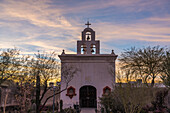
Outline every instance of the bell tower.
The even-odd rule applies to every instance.
[[[87,25],[87,29],[86,27],[82,32],[82,36],[81,40],[78,40],[77,43],[77,54],[100,54],[100,42],[99,40],[95,40],[95,31],[92,31],[94,30],[90,28],[89,25],[91,25],[89,22],[88,20],[87,24],[84,25]]]
[[[102,97],[102,95],[106,95],[111,92],[115,83],[115,63],[117,56],[114,52],[113,49],[111,53],[107,54],[101,54],[100,51],[100,41],[95,39],[95,32],[92,28],[88,27],[91,25],[88,20],[86,24],[84,24],[88,26],[82,31],[81,39],[77,41],[77,54],[66,54],[64,50],[61,55],[59,55],[60,60],[61,58],[61,90],[66,88],[67,86],[67,90],[63,91],[60,96],[60,99],[63,100],[63,108],[67,108],[74,107],[74,105],[78,105],[81,109],[81,113],[96,113],[96,109],[100,111],[100,105],[99,103],[100,101],[98,97]],[[65,71],[64,67],[74,67],[80,71],[76,72],[73,77],[69,83],[66,83],[67,79],[67,75],[64,75],[64,73],[71,74],[66,72]]]

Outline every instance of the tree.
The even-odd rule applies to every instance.
[[[55,52],[49,53],[43,53],[37,52],[39,53],[35,54],[35,57],[28,59],[26,60],[28,60],[26,64],[26,72],[27,72],[29,77],[31,77],[35,80],[36,86],[35,84],[36,90],[36,113],[39,113],[41,111],[40,106],[41,103],[46,93],[49,89],[47,84],[49,80],[56,78],[59,74],[58,65],[59,67],[58,61],[57,63],[56,58],[57,54]],[[41,89],[42,91],[42,96],[41,93]],[[40,88],[42,87],[43,89]]]
[[[79,70],[75,67],[71,65],[63,64],[61,68],[62,72],[61,73],[63,81],[63,83],[67,84],[65,86],[65,88],[58,90],[55,94],[50,96],[46,98],[44,104],[43,102],[42,109],[44,105],[45,107],[46,102],[55,95],[57,95],[61,93],[66,90],[67,90],[69,82],[73,79],[74,76]]]
[[[54,79],[58,78],[60,76],[59,71],[60,64],[57,62],[56,57],[57,59],[57,54],[54,52],[49,53],[43,52],[44,53],[37,52],[39,53],[35,54],[35,57],[31,58],[27,58],[27,60],[24,67],[25,67],[24,71],[25,71],[27,76],[33,78],[31,79],[35,82],[36,92],[36,113],[39,113],[43,108],[48,100],[53,97],[53,94],[52,94],[44,100],[46,101],[42,103],[42,101],[45,95],[50,88],[47,83],[51,80]],[[63,75],[67,75],[65,76],[67,79],[67,84],[70,82],[72,77],[73,77],[77,70],[75,68],[68,66],[63,66],[65,67],[61,67],[65,70]],[[55,94],[54,95],[60,94],[63,91],[67,89],[67,86],[65,89],[57,90]],[[43,105],[40,107],[41,103]]]
[[[11,76],[13,77],[11,79],[16,83],[13,87],[14,91],[14,96],[19,106],[18,110],[19,108],[21,111],[22,112],[28,112],[28,110],[29,110],[31,106],[31,102],[33,98],[34,95],[32,95],[34,90],[35,78],[35,77],[28,73],[31,72],[31,68],[30,63],[31,56],[27,55],[18,55],[20,56],[16,58],[17,60],[17,69],[18,69],[16,73],[15,72],[15,76]]]
[[[146,112],[163,113],[169,113],[170,109],[169,110],[165,103],[165,98],[168,94],[168,90],[167,89],[163,89],[156,92],[156,94],[155,99],[151,102],[151,106],[147,105],[143,108],[143,111]]]
[[[40,105],[46,93],[50,88],[49,88],[47,82],[58,77],[60,77],[59,70],[60,64],[57,62],[56,57],[57,59],[57,55],[55,52],[47,53],[46,52],[42,53],[39,52],[33,56],[23,56],[19,55],[19,50],[15,49],[9,49],[6,51],[2,51],[0,54],[0,85],[5,81],[13,77],[12,79],[16,79],[14,80],[19,81],[19,79],[23,78],[23,82],[21,79],[20,82],[20,86],[21,92],[19,93],[24,93],[24,95],[28,88],[22,85],[27,83],[32,84],[33,82],[37,84],[35,84],[36,90],[36,113],[39,113],[42,109],[48,100],[54,96],[52,95],[46,98],[45,102],[44,102],[42,107],[40,109]],[[58,90],[55,94],[55,95],[59,94],[63,91],[67,89],[68,84],[72,79],[74,75],[77,71],[77,69],[72,66],[65,65],[63,66],[62,67],[62,74],[66,81],[65,81],[67,85],[64,89]],[[23,92],[21,91],[24,90]],[[42,90],[42,95],[41,93]]]
[[[17,102],[19,106],[20,110],[21,113],[23,112],[26,113],[24,112],[29,112],[30,109],[31,111],[32,100],[33,102],[34,96],[34,82],[31,82],[31,79],[27,77],[23,76],[20,76],[19,80],[17,81],[17,85],[16,83],[14,90],[15,88],[15,92],[14,94]]]
[[[19,63],[20,59],[19,54],[20,56],[19,52],[21,52],[17,49],[16,48],[12,49],[8,49],[5,51],[1,51],[0,54],[0,87],[1,85],[1,84],[5,82],[5,81],[10,79],[11,78],[15,75],[17,75],[21,68]]]
[[[131,70],[129,68],[127,69],[120,69],[120,68],[118,64],[116,71],[116,82],[119,83],[123,83],[135,80],[135,77],[131,74]],[[113,74],[114,75],[112,71],[111,70],[111,74]]]
[[[135,76],[137,78],[142,78],[145,83],[147,83],[147,81],[150,77],[152,79],[151,82],[151,86],[153,86],[155,82],[155,78],[160,74],[160,68],[163,62],[165,50],[165,48],[157,46],[151,47],[149,46],[145,48],[136,49],[135,47],[126,50],[121,54],[121,58],[118,60],[120,61],[122,66],[120,67],[123,69],[130,70],[131,74]]]
[[[144,106],[149,103],[153,100],[154,89],[152,88],[145,87],[144,85],[140,84],[134,84],[128,83],[126,84],[119,84],[114,88],[114,92],[113,90],[110,95],[105,95],[101,98],[100,98],[102,106],[105,108],[106,113],[111,113],[109,112],[117,113],[115,112],[128,113],[140,113],[142,110],[143,106]]]
[[[161,78],[166,86],[169,87],[170,87],[170,50],[166,52],[162,66],[162,70],[161,73],[162,71],[161,75],[162,74]]]
[[[112,92],[112,93],[108,95],[103,95],[100,99],[99,97],[100,101],[101,106],[102,104],[101,109],[102,112],[102,109],[106,111],[106,113],[111,113],[109,112],[117,113],[118,112],[125,113],[124,110],[125,112],[123,105],[120,100],[121,99],[117,98],[117,94],[116,96],[115,93]]]
[[[1,104],[3,109],[3,113],[7,112],[6,111],[6,105],[10,103],[9,102],[13,99],[11,98],[10,98],[12,94],[11,91],[12,93],[11,89],[12,91],[12,87],[14,82],[10,80],[7,80],[1,85],[5,87],[1,87],[1,95],[2,93],[1,98]]]
[[[122,53],[120,59],[119,57],[120,64],[120,68],[123,72],[125,69],[125,71],[129,70],[127,71],[131,73],[128,74],[137,74],[140,79],[142,76],[142,67],[141,67],[137,52],[138,50],[134,47],[126,50]]]

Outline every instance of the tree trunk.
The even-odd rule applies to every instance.
[[[39,70],[38,73],[36,77],[36,113],[40,113],[39,109],[40,105],[40,81]]]
[[[152,87],[153,87],[155,82],[154,78],[155,80],[154,76],[152,79],[151,86]]]
[[[5,113],[6,105],[9,92],[7,90],[7,93],[5,97],[3,109],[3,113]]]

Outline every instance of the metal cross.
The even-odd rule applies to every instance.
[[[88,20],[87,23],[86,22],[85,26],[86,24],[88,29],[90,24],[91,25]]]

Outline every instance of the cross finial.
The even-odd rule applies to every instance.
[[[91,25],[88,20],[87,23],[86,22],[85,26],[86,24],[88,29],[90,24]]]

